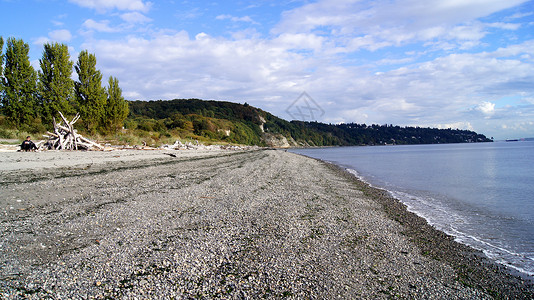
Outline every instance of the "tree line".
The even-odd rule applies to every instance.
[[[375,124],[370,125],[354,123],[345,123],[333,125],[315,122],[307,122],[291,121],[296,125],[302,128],[309,128],[326,136],[329,132],[330,138],[338,137],[337,145],[381,145],[432,144],[457,143],[491,142],[492,140],[483,135],[470,130],[426,128],[410,126],[379,125]]]
[[[189,138],[196,139],[206,142],[223,142],[252,145],[262,145],[260,125],[260,115],[266,114],[258,109],[251,106],[222,101],[191,99],[173,99],[175,100],[135,101],[130,101],[130,114],[125,123],[125,128],[133,130],[141,136],[149,132],[158,132],[159,136],[178,136],[182,138]]]
[[[30,63],[29,54],[29,45],[22,40],[11,37],[5,41],[0,35],[0,111],[14,126],[42,124],[46,127],[50,127],[54,118],[58,119],[59,111],[66,115],[80,114],[80,126],[88,133],[109,133],[121,128],[129,112],[128,102],[123,98],[121,89],[117,78],[110,76],[106,87],[102,87],[102,73],[96,69],[96,56],[85,50],[80,52],[76,64],[71,60],[67,45],[55,42],[44,44],[42,57],[39,61],[40,70],[36,71]],[[73,68],[76,72],[78,77],[76,81],[72,79]]]
[[[287,121],[262,110],[249,105],[222,101],[210,101],[195,99],[176,99],[165,101],[161,100],[153,101],[130,101],[131,114],[125,127],[137,130],[148,131],[156,131],[164,134],[169,131],[179,133],[185,136],[192,136],[235,143],[265,146],[265,134],[280,134],[288,139],[292,139],[300,145],[321,146],[380,145],[391,144],[401,145],[408,144],[466,143],[473,142],[492,142],[486,137],[473,131],[454,129],[442,129],[387,125],[347,123],[343,124],[328,124],[317,122],[293,121]]]

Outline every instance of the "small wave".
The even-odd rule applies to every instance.
[[[431,226],[453,237],[458,241],[481,251],[494,261],[527,275],[534,276],[534,240],[531,235],[532,228],[532,212],[533,207],[529,201],[527,206],[520,204],[531,200],[523,196],[533,193],[532,186],[518,189],[515,185],[510,185],[511,178],[518,178],[524,182],[531,182],[532,176],[524,162],[526,157],[531,157],[532,153],[531,148],[511,149],[501,149],[496,143],[491,150],[453,145],[436,146],[429,150],[411,146],[374,148],[370,147],[344,148],[304,151],[309,155],[342,167],[370,186],[384,190],[406,206],[407,210],[425,219]],[[510,190],[521,195],[505,192]],[[465,168],[466,163],[473,167]],[[440,150],[439,155],[435,150]]]
[[[441,201],[429,196],[418,196],[411,193],[392,189],[388,189],[381,186],[374,185],[357,171],[350,168],[344,168],[349,172],[354,175],[360,180],[373,187],[384,189],[393,197],[398,200],[406,206],[408,211],[412,212],[425,219],[429,225],[452,236],[459,242],[481,251],[488,257],[498,263],[504,265],[529,276],[534,276],[534,258],[525,254],[517,253],[503,247],[499,246],[455,228],[454,224],[460,224],[464,226],[470,224],[471,222],[468,216],[456,213],[450,208],[441,205]]]
[[[524,261],[530,261],[534,262],[534,258],[525,254],[517,253],[486,241],[473,235],[469,235],[452,227],[451,229],[454,231],[453,235],[457,241],[470,246],[478,250],[482,251],[485,255],[499,263],[531,276],[534,276],[534,271],[530,270],[530,268],[534,267],[533,263],[529,263]],[[531,267],[527,269],[524,267],[518,266],[522,261],[524,266]]]

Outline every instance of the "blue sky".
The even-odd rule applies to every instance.
[[[44,43],[55,41],[69,45],[71,58],[75,61],[80,51],[88,50],[97,56],[97,66],[106,78],[111,75],[118,78],[125,97],[130,100],[149,100],[183,98],[215,99],[251,104],[286,119],[292,119],[287,110],[305,91],[324,112],[316,120],[329,123],[349,122],[471,129],[497,139],[525,137],[534,137],[534,1],[514,0],[408,0],[228,1],[61,0],[0,0],[0,36],[21,38],[30,45],[32,65],[38,69]]]

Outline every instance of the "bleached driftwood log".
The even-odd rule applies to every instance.
[[[69,122],[60,111],[59,113],[62,119],[62,123],[58,124],[53,118],[54,132],[47,132],[47,135],[43,135],[49,139],[43,146],[45,148],[51,150],[91,150],[93,149],[104,150],[103,146],[88,139],[77,133],[73,127],[74,123],[78,121],[80,117],[79,113]]]

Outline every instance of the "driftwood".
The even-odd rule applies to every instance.
[[[103,146],[88,139],[77,133],[73,126],[80,118],[79,113],[69,122],[60,111],[59,113],[63,122],[58,124],[53,118],[54,132],[47,132],[47,135],[43,135],[49,140],[43,145],[46,149],[53,150],[91,150],[93,149],[104,150]]]

